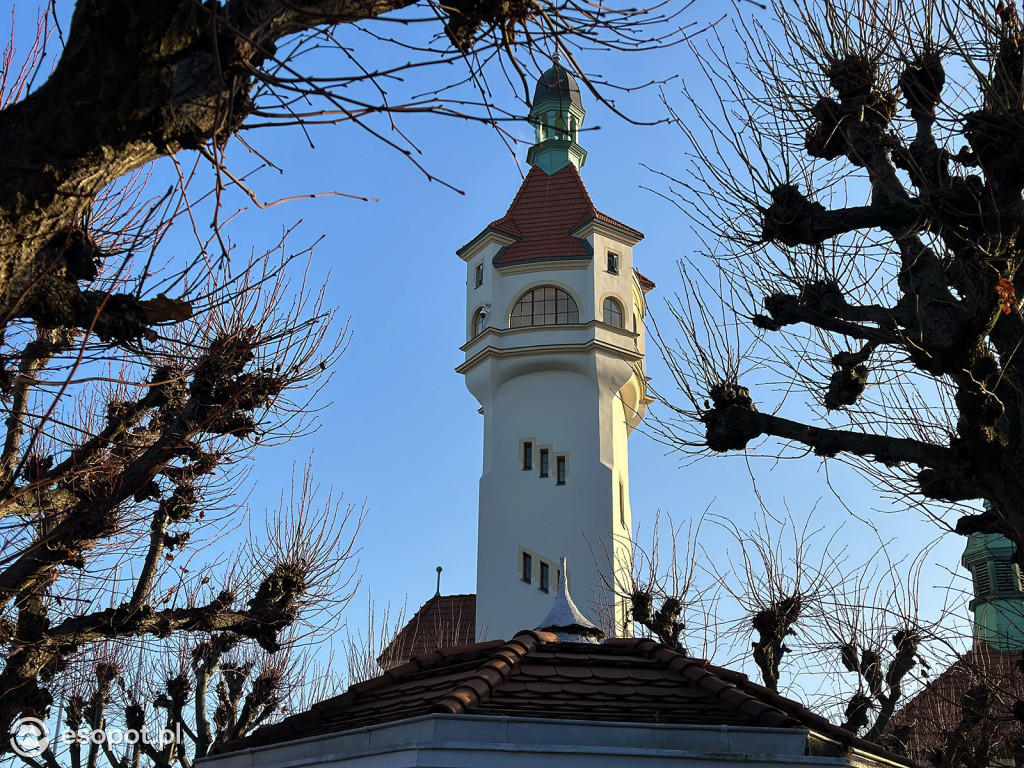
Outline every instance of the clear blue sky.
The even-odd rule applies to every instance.
[[[231,232],[242,254],[277,240],[283,228],[302,219],[290,241],[297,250],[324,236],[311,261],[312,282],[328,281],[327,302],[351,320],[352,340],[323,393],[317,434],[283,447],[256,452],[252,509],[274,507],[290,479],[291,467],[311,455],[318,478],[358,506],[365,500],[370,511],[360,537],[362,578],[379,602],[409,603],[410,613],[434,593],[436,565],[444,566],[444,593],[474,592],[477,500],[482,444],[482,418],[455,367],[461,362],[465,323],[464,265],[454,251],[507,209],[521,181],[531,130],[524,122],[511,130],[523,141],[513,158],[495,131],[478,124],[438,117],[409,115],[398,124],[423,151],[419,161],[434,175],[465,191],[463,196],[427,178],[402,155],[350,124],[312,128],[313,150],[298,129],[263,130],[245,136],[285,171],[263,171],[250,181],[264,200],[328,190],[380,198],[375,204],[328,196],[249,213]],[[682,522],[708,508],[744,528],[754,526],[760,498],[774,511],[788,507],[799,522],[817,505],[814,522],[830,528],[845,523],[854,560],[876,546],[834,497],[818,459],[776,463],[734,457],[709,459],[691,467],[639,431],[629,440],[633,522],[648,530],[658,509]],[[683,174],[685,145],[678,128],[630,125],[585,93],[586,129],[580,141],[590,153],[582,175],[597,208],[647,234],[634,252],[636,266],[659,285],[647,298],[664,331],[671,327],[663,302],[678,289],[677,260],[698,250],[688,222],[672,205],[640,187],[666,184],[642,166]],[[625,85],[677,75],[663,90],[678,108],[684,82],[700,98],[708,98],[686,47],[646,54],[596,54],[582,58],[592,70]],[[829,465],[832,483],[847,506],[875,521],[898,555],[936,537],[937,528],[910,513],[888,516],[889,503],[836,461]],[[618,104],[635,119],[653,121],[665,117],[656,89],[618,97]],[[395,99],[457,71],[454,67],[428,70],[395,87]],[[649,344],[648,371],[658,389],[673,395],[665,366]],[[707,525],[703,542],[710,554],[721,556],[731,540],[720,531]],[[498,74],[492,76],[495,102],[523,113]],[[251,168],[254,160],[234,141],[227,159],[237,173]],[[964,541],[949,537],[936,556],[955,568]],[[921,586],[949,583],[948,574],[938,567],[927,572]],[[365,44],[359,53],[369,61],[396,54]],[[702,3],[690,18],[717,13],[718,3]],[[350,614],[356,626],[364,619],[358,600]],[[188,248],[187,232],[166,246]],[[742,9],[750,17],[763,13],[751,4]]]
[[[410,613],[434,593],[436,565],[444,566],[444,593],[474,592],[477,485],[481,462],[482,418],[455,367],[463,360],[465,267],[453,252],[506,210],[521,182],[531,131],[525,123],[512,130],[522,140],[513,159],[496,133],[484,126],[432,117],[408,117],[400,123],[422,149],[425,168],[466,192],[461,196],[424,177],[406,159],[361,131],[345,125],[313,131],[317,150],[308,150],[292,131],[259,136],[288,171],[280,180],[264,174],[262,186],[278,195],[333,189],[380,198],[379,204],[327,198],[283,207],[248,219],[269,235],[291,218],[303,218],[296,242],[326,235],[313,260],[316,274],[332,271],[327,299],[351,319],[352,341],[324,395],[334,403],[322,414],[319,434],[286,448],[261,453],[257,460],[259,486],[252,503],[273,502],[293,460],[300,461],[312,450],[318,475],[356,504],[366,500],[371,511],[361,535],[363,579],[378,600],[401,604],[407,595]],[[657,509],[671,514],[678,523],[709,508],[745,529],[753,526],[760,509],[757,494],[777,514],[788,508],[801,523],[816,504],[813,527],[847,525],[837,544],[851,547],[851,562],[871,555],[878,542],[843,509],[843,504],[876,523],[897,557],[914,550],[939,534],[935,526],[911,513],[887,515],[892,506],[839,462],[829,463],[830,480],[844,499],[837,501],[818,458],[778,463],[716,457],[691,466],[639,431],[629,440],[633,522],[649,530]],[[582,176],[598,208],[644,232],[648,238],[634,250],[636,266],[659,285],[648,300],[663,329],[672,327],[663,302],[680,288],[676,262],[699,248],[688,222],[672,205],[640,187],[664,188],[665,183],[642,166],[683,174],[685,145],[677,127],[630,125],[584,93],[587,116],[582,142],[589,154]],[[585,56],[595,72],[626,85],[678,74],[663,90],[680,109],[682,85],[710,99],[685,47],[650,54]],[[657,121],[666,114],[655,88],[618,98],[619,105],[636,120]],[[673,395],[665,366],[651,345],[647,368],[657,387]],[[706,526],[702,543],[717,558],[734,542],[713,526]],[[949,536],[935,554],[948,567],[956,568],[963,541]],[[947,571],[937,567],[925,572],[921,587],[950,583]],[[520,110],[499,78],[493,79],[496,100],[508,109]],[[359,623],[364,613],[359,605],[350,615]]]

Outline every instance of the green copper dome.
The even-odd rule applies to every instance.
[[[535,89],[534,98],[529,118],[535,129],[535,142],[528,152],[527,162],[551,175],[571,164],[579,168],[585,164],[586,152],[578,143],[578,133],[585,116],[577,80],[560,64],[557,53],[553,58],[553,66],[540,75]]]
[[[571,104],[582,109],[582,103],[578,83],[571,73],[560,64],[556,55],[553,65],[540,76],[535,89],[533,101],[534,106],[546,101],[564,102],[567,106]]]

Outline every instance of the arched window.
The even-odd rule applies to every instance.
[[[606,297],[603,303],[603,320],[606,324],[621,328],[623,327],[623,312],[621,304],[615,299],[611,297]]]
[[[482,333],[487,326],[486,321],[487,316],[485,310],[481,308],[474,313],[472,323],[472,335],[474,338]]]
[[[579,322],[579,312],[577,304],[568,293],[551,285],[533,289],[525,293],[514,306],[510,318],[510,328],[564,324],[575,324]]]

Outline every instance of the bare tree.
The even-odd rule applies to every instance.
[[[849,530],[811,529],[810,520],[798,526],[791,516],[776,518],[765,510],[752,530],[741,529],[732,520],[705,514],[701,525],[720,526],[736,544],[721,552],[699,543],[693,526],[683,543],[677,526],[655,537],[645,549],[634,547],[633,576],[627,597],[637,629],[686,654],[682,636],[714,638],[704,649],[704,654],[726,653],[728,665],[753,662],[765,687],[809,698],[813,707],[854,733],[874,741],[896,743],[889,725],[894,713],[917,693],[932,664],[924,660],[925,645],[938,649],[962,647],[963,637],[947,621],[923,622],[918,615],[920,574],[930,548],[909,563],[889,557],[887,542],[880,539],[874,555],[865,562],[852,562],[841,542]],[[955,610],[962,613],[966,606],[963,592],[956,592]]]
[[[128,646],[119,641],[96,646],[75,660],[63,679],[64,687],[58,691],[52,727],[56,731],[46,751],[36,759],[22,759],[28,765],[68,765],[78,768],[150,765],[165,768],[175,765],[187,766],[224,743],[243,736],[263,724],[306,707],[343,689],[343,680],[315,660],[312,652],[300,648],[290,630],[281,650],[270,654],[239,636],[226,633],[175,639],[164,647]],[[92,734],[103,734],[100,742]]]
[[[49,721],[54,737],[41,756],[20,756],[28,766],[69,764],[93,768],[103,761],[116,768],[128,765],[186,766],[220,744],[243,735],[292,708],[312,703],[334,677],[314,664],[310,649],[315,640],[336,628],[338,617],[354,592],[354,539],[364,511],[318,499],[309,468],[278,511],[267,516],[261,536],[254,535],[240,554],[229,560],[207,542],[188,542],[191,533],[219,536],[223,528],[208,520],[196,523],[208,508],[199,500],[192,515],[173,521],[174,546],[163,545],[160,565],[150,568],[154,544],[137,529],[123,532],[148,544],[141,575],[113,585],[102,580],[112,565],[114,579],[131,566],[132,547],[90,560],[97,579],[58,577],[44,606],[56,627],[43,638],[56,637],[71,646],[53,660],[62,666],[4,693],[12,702],[36,681],[52,708]],[[14,648],[7,667],[16,673],[46,650],[44,643]],[[147,582],[149,591],[141,609],[117,600],[122,592],[135,594]],[[133,734],[133,742],[90,741],[91,734]],[[76,616],[69,612],[85,602],[95,608],[103,601],[112,607]],[[30,700],[22,706],[21,715],[41,718],[47,715]],[[84,732],[85,736],[69,743],[56,737],[66,731]],[[176,556],[184,558],[188,565],[173,565]],[[247,608],[234,608],[233,603],[244,601]]]
[[[266,208],[244,174],[225,162],[229,145],[265,166],[272,164],[242,132],[257,128],[344,122],[372,133],[414,159],[417,147],[393,128],[405,114],[428,113],[473,119],[499,127],[516,117],[495,107],[488,78],[504,78],[523,99],[540,59],[557,50],[571,63],[586,48],[645,49],[686,37],[675,17],[686,5],[617,11],[585,1],[452,4],[334,0],[228,0],[209,2],[99,0],[77,3],[68,23],[46,2],[35,41],[18,61],[8,46],[0,79],[0,389],[5,418],[0,458],[0,620],[0,724],[6,730],[19,715],[46,716],[57,696],[79,697],[63,709],[72,720],[117,716],[136,722],[148,691],[125,682],[121,651],[175,641],[180,672],[164,677],[165,718],[190,724],[193,748],[159,757],[183,765],[218,739],[251,728],[280,696],[282,632],[348,596],[335,577],[351,552],[333,527],[311,526],[302,505],[251,549],[246,567],[217,557],[216,541],[245,520],[236,493],[245,482],[244,462],[253,449],[300,436],[312,426],[309,406],[344,345],[345,330],[331,327],[332,312],[302,280],[301,261],[310,248],[264,243],[244,258],[232,238],[231,194]],[[390,85],[430,65],[442,72],[428,93],[401,99]],[[174,225],[196,234],[193,253],[169,253],[164,242]],[[89,693],[72,693],[64,678],[76,668]],[[367,47],[392,61],[373,66],[361,58]],[[308,61],[333,55],[330,73]],[[603,85],[573,64],[596,94]],[[121,681],[137,698],[113,696]],[[212,221],[210,235],[200,235],[199,220]],[[154,194],[153,178],[172,183]]]
[[[621,600],[627,604],[627,619],[643,633],[684,654],[690,653],[684,642],[685,632],[706,629],[706,618],[710,613],[708,603],[714,600],[713,591],[700,582],[702,560],[697,538],[704,520],[689,521],[684,532],[683,524],[675,525],[670,515],[665,515],[667,534],[663,532],[661,511],[656,513],[650,536],[650,544],[641,547],[633,536],[626,541],[629,554],[628,563],[617,583],[604,577],[604,595],[595,595],[600,625],[613,637],[620,630],[615,624],[614,602]],[[612,549],[600,541],[603,561],[609,565],[599,570],[603,573],[614,573]],[[688,618],[697,618],[701,627],[688,626]]]
[[[773,18],[740,26],[737,39],[695,50],[721,104],[696,103],[677,121],[693,147],[694,173],[668,191],[704,230],[708,262],[692,258],[684,271],[684,294],[673,310],[683,329],[678,342],[663,345],[685,399],[662,425],[663,437],[677,447],[702,453],[760,450],[774,455],[833,457],[852,462],[894,495],[930,505],[936,515],[946,507],[969,513],[968,501],[989,500],[996,511],[960,517],[956,530],[1001,533],[1024,545],[1024,401],[1021,397],[1024,277],[1019,239],[1024,171],[1018,148],[1022,125],[1022,26],[1014,3],[914,0],[807,0],[773,4]],[[716,277],[703,268],[707,262],[719,267]],[[769,389],[784,394],[767,403]]]

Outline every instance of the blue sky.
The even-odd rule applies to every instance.
[[[380,199],[369,203],[327,196],[247,213],[230,232],[241,254],[277,241],[283,229],[301,220],[288,242],[297,251],[322,237],[311,260],[310,281],[327,283],[327,303],[338,308],[341,322],[350,317],[351,341],[320,398],[319,430],[309,438],[255,453],[251,506],[256,513],[276,506],[293,468],[311,456],[319,482],[370,510],[360,535],[361,577],[378,602],[408,603],[410,613],[435,592],[435,566],[442,565],[444,593],[474,592],[477,500],[482,444],[482,417],[458,373],[465,327],[464,266],[454,251],[506,210],[521,182],[531,131],[525,121],[509,129],[521,140],[513,157],[497,132],[481,124],[439,117],[407,115],[398,124],[423,152],[417,159],[431,173],[465,192],[460,195],[426,176],[398,152],[351,124],[310,128],[314,149],[296,128],[266,129],[245,136],[285,171],[263,170],[250,181],[264,200],[331,190]],[[709,509],[744,529],[754,525],[762,502],[779,514],[787,507],[799,523],[814,509],[814,527],[847,525],[837,543],[849,545],[854,562],[876,549],[867,527],[850,517],[843,504],[875,523],[898,555],[916,550],[939,533],[935,526],[912,513],[886,514],[893,508],[866,483],[836,461],[825,470],[817,458],[780,462],[715,457],[692,465],[639,431],[629,440],[633,522],[649,530],[657,510],[670,513],[678,524]],[[647,234],[634,253],[636,266],[659,285],[647,298],[663,330],[671,328],[663,301],[680,288],[676,262],[699,248],[688,222],[673,205],[641,187],[665,188],[666,182],[643,167],[684,174],[686,145],[676,127],[631,125],[585,93],[586,125],[580,140],[589,153],[582,175],[597,208]],[[684,83],[698,99],[711,98],[697,76],[689,49],[684,46],[646,54],[583,54],[584,65],[618,83],[630,85],[675,75],[663,92],[680,109]],[[614,94],[620,107],[636,121],[658,121],[666,115],[656,87],[638,93]],[[394,86],[397,99],[457,70],[451,67],[426,70]],[[705,525],[702,545],[720,562],[733,542],[723,530]],[[665,365],[649,344],[648,372],[659,391],[673,395]],[[526,112],[499,75],[491,75],[495,102],[510,110]],[[950,536],[935,550],[935,559],[955,568],[964,542]],[[238,173],[253,167],[254,161],[236,141],[229,146],[228,163]],[[400,54],[377,43],[358,49],[368,62]],[[921,586],[949,584],[949,574],[938,566],[927,571]],[[190,234],[177,232],[164,247],[189,248]],[[356,628],[363,620],[362,596],[349,613]],[[718,4],[703,3],[690,16],[717,13]],[[763,13],[749,4],[742,11],[751,16]]]
[[[408,603],[410,613],[434,593],[436,565],[443,566],[443,593],[474,592],[477,485],[481,463],[482,418],[455,368],[461,361],[465,322],[464,265],[453,252],[505,211],[521,182],[531,131],[525,122],[510,130],[522,140],[514,159],[496,132],[481,125],[433,117],[411,117],[399,124],[424,151],[420,160],[429,171],[465,192],[462,196],[425,177],[398,153],[348,124],[311,131],[317,148],[312,151],[287,130],[254,134],[287,171],[282,177],[264,173],[261,184],[276,196],[332,189],[380,198],[376,204],[329,197],[285,206],[248,218],[247,237],[277,233],[284,222],[301,217],[296,244],[324,235],[313,259],[313,274],[331,273],[327,300],[351,319],[352,340],[323,396],[333,403],[322,414],[317,435],[284,448],[258,453],[254,507],[274,503],[293,462],[312,454],[317,475],[358,505],[365,499],[371,511],[360,536],[362,578],[379,602]],[[762,500],[776,515],[789,510],[800,524],[815,509],[812,527],[846,526],[834,546],[849,546],[851,563],[870,556],[878,545],[867,526],[850,517],[844,505],[876,524],[897,558],[918,549],[939,532],[913,513],[887,514],[892,506],[838,461],[825,468],[814,456],[798,461],[747,460],[741,456],[708,459],[694,466],[639,431],[629,441],[633,521],[649,531],[657,509],[671,514],[678,524],[708,509],[744,528],[754,527]],[[587,118],[581,142],[589,152],[582,176],[598,208],[648,235],[634,251],[636,266],[659,285],[647,298],[663,329],[671,325],[663,302],[679,289],[677,262],[699,248],[688,222],[673,205],[641,187],[665,188],[666,183],[643,166],[681,175],[686,168],[683,137],[675,126],[633,126],[584,93]],[[682,47],[648,54],[585,55],[590,67],[618,83],[635,84],[675,74],[663,92],[679,108],[684,84],[699,98],[710,98],[692,66],[692,53]],[[618,105],[637,121],[658,121],[666,114],[656,87],[618,98]],[[722,529],[705,525],[702,543],[718,562],[735,543]],[[651,346],[647,367],[656,387],[672,395],[668,372]],[[951,536],[934,553],[938,561],[955,568],[963,542]],[[940,566],[925,572],[922,588],[949,584],[949,572]],[[509,110],[525,111],[494,78],[495,99]],[[350,615],[358,627],[364,612],[358,606]]]

